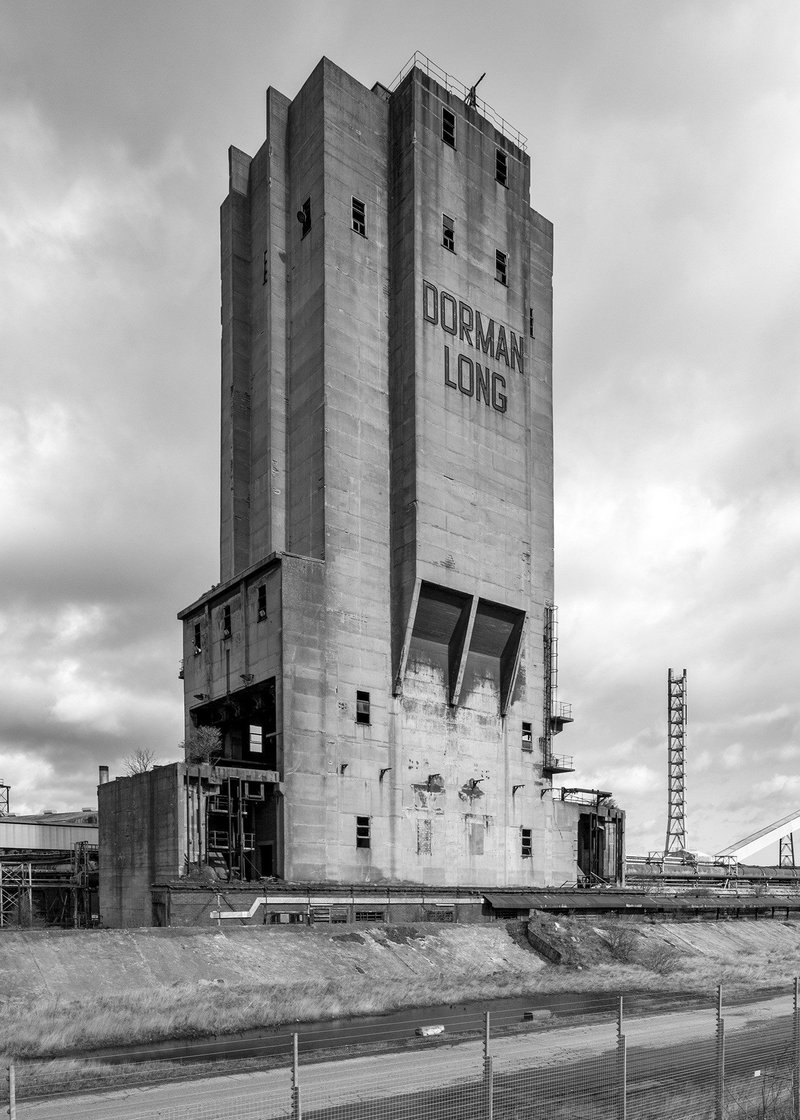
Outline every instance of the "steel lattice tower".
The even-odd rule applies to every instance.
[[[779,839],[779,866],[792,868],[796,868],[795,858],[793,834],[789,834]]]
[[[687,846],[685,822],[685,736],[686,714],[686,669],[680,677],[670,668],[668,674],[668,736],[668,817],[664,855],[681,854]]]

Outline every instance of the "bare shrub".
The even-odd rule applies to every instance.
[[[184,751],[186,762],[195,763],[215,763],[222,754],[222,737],[218,728],[207,726],[201,726],[193,730],[188,738],[181,745]]]
[[[678,949],[664,942],[653,942],[645,945],[638,957],[638,963],[649,970],[665,976],[673,971],[679,962],[681,955]]]
[[[154,752],[147,748],[138,748],[124,759],[125,768],[127,776],[132,776],[146,772],[151,769],[156,756]]]
[[[611,927],[604,933],[604,937],[612,953],[618,960],[628,963],[633,961],[639,938],[637,931],[631,927],[620,924]]]

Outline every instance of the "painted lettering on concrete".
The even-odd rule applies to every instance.
[[[524,340],[522,336],[470,306],[450,293],[423,279],[423,319],[434,326],[440,326],[444,332],[459,339],[470,347],[481,351],[490,358],[524,374]]]
[[[439,328],[454,340],[476,350],[482,360],[484,355],[496,363],[503,363],[508,368],[524,374],[524,345],[522,337],[512,330],[428,281],[423,279],[423,321]],[[449,341],[444,347],[443,373],[445,385],[501,414],[506,412],[508,406],[506,377],[465,353],[452,353]]]

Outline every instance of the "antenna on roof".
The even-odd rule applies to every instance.
[[[480,77],[470,88],[465,99],[465,104],[467,107],[476,108],[477,104],[476,91],[477,87],[486,75],[485,71]]]

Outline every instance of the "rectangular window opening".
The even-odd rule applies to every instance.
[[[500,250],[496,250],[496,280],[502,284],[507,286],[507,273],[508,255]]]
[[[508,157],[506,152],[501,149],[496,149],[496,163],[495,176],[497,182],[506,187],[508,186]]]
[[[199,655],[202,651],[203,646],[202,641],[202,630],[200,624],[195,624],[194,629],[194,654]]]
[[[263,731],[262,727],[254,725],[250,725],[249,730],[249,750],[251,754],[263,754]]]
[[[371,839],[370,818],[367,816],[356,816],[356,847],[366,849],[371,848]]]
[[[309,197],[302,205],[297,214],[297,218],[301,226],[301,239],[305,237],[311,228],[311,203]]]
[[[257,604],[257,612],[258,622],[262,622],[266,620],[267,616],[266,595],[266,585],[260,585],[257,590],[258,597]]]
[[[523,859],[528,858],[532,858],[532,830],[529,828],[521,828],[521,854]]]
[[[455,252],[454,219],[443,213],[442,218],[442,245],[451,252]]]
[[[357,691],[356,722],[360,724],[370,724],[370,696],[369,692],[363,691]]]
[[[522,724],[521,745],[524,752],[533,752],[533,743],[532,724],[529,722],[523,722]]]
[[[382,923],[386,922],[386,915],[384,911],[380,910],[355,910],[354,920],[357,922]]]
[[[362,236],[366,237],[366,210],[364,202],[352,196],[351,224],[353,230]]]
[[[442,107],[442,113],[441,134],[443,142],[449,146],[455,148],[456,144],[456,123],[455,116],[448,108]]]
[[[531,306],[529,313],[529,333],[531,338],[535,338],[535,327],[534,314],[534,310]]]
[[[229,606],[223,607],[223,617],[222,621],[223,633],[223,638],[227,639],[231,637],[232,630],[231,625],[231,610]]]

